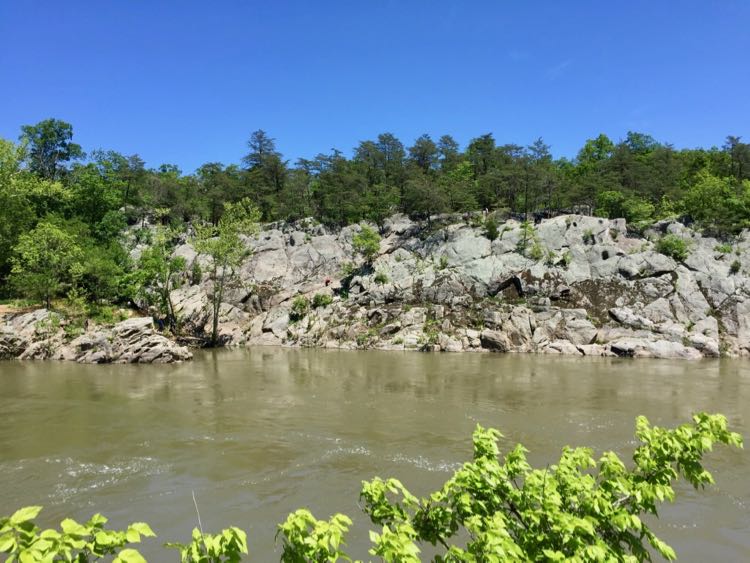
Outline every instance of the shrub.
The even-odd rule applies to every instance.
[[[298,296],[293,300],[289,316],[291,321],[295,322],[300,320],[305,317],[309,310],[309,303],[308,299],[303,296]]]
[[[740,270],[741,268],[741,264],[739,260],[734,260],[731,265],[730,268],[730,273],[733,274],[737,274]]]
[[[714,248],[714,252],[715,251],[722,254],[730,254],[733,250],[733,248],[731,244],[727,243],[723,243],[718,245],[717,244]]]
[[[355,272],[356,270],[356,266],[351,262],[346,261],[348,262],[344,262],[341,266],[342,273],[344,278],[352,276]]]
[[[592,230],[593,229],[586,229],[583,233],[582,238],[584,243],[587,244],[594,244],[595,242],[595,236]]]
[[[202,270],[199,262],[197,259],[193,261],[191,271],[191,284],[194,285],[200,284],[202,280]]]
[[[367,262],[371,262],[374,257],[378,254],[381,237],[378,233],[369,227],[365,225],[361,227],[361,231],[353,236],[352,245],[355,251],[363,255]]]
[[[496,221],[491,217],[490,217],[484,221],[485,236],[491,241],[493,241],[497,239],[499,235],[498,227]]]
[[[661,238],[656,245],[656,250],[660,253],[670,257],[678,261],[683,261],[688,257],[689,243],[672,233]]]
[[[448,258],[444,255],[443,254],[440,258],[438,269],[442,270],[446,269],[448,266]]]
[[[316,294],[313,298],[312,303],[312,307],[315,308],[325,307],[331,304],[333,300],[331,296],[327,294]]]
[[[534,260],[540,261],[545,255],[544,249],[542,245],[535,241],[529,253],[529,257]]]
[[[377,272],[374,277],[374,281],[379,284],[382,285],[386,283],[388,283],[389,279],[386,273],[382,272]]]

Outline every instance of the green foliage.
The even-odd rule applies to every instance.
[[[448,260],[447,256],[443,255],[442,254],[439,261],[438,268],[439,270],[443,270],[447,268],[448,266]]]
[[[741,268],[741,264],[739,260],[734,260],[730,266],[730,273],[733,274],[737,274],[740,270]]]
[[[310,304],[307,298],[303,296],[298,296],[293,300],[289,316],[291,321],[296,322],[303,319],[307,314],[310,308]]]
[[[347,261],[342,264],[341,267],[343,277],[348,277],[353,275],[357,270],[356,266],[351,262]]]
[[[595,241],[595,237],[593,233],[592,229],[586,229],[583,234],[582,237],[584,244],[594,245]]]
[[[657,242],[656,247],[657,251],[678,261],[684,261],[687,257],[689,253],[689,243],[683,239],[673,234],[669,234],[664,236]]]
[[[191,284],[196,285],[200,284],[202,280],[202,269],[198,260],[197,259],[193,261],[191,268]]]
[[[535,240],[527,256],[532,259],[538,261],[545,257],[545,252],[543,246],[539,242]]]
[[[328,521],[316,519],[310,511],[305,509],[299,509],[288,516],[287,520],[278,526],[277,539],[281,535],[283,551],[281,557],[282,563],[320,563],[351,560],[341,548],[345,545],[343,539],[352,523],[351,519],[342,514],[335,514]]]
[[[653,218],[655,210],[655,206],[643,198],[636,195],[627,195],[620,191],[614,190],[600,192],[597,199],[597,212],[602,215],[609,218],[625,218],[628,222],[637,223],[646,222]]]
[[[352,245],[355,251],[363,255],[367,262],[371,262],[378,253],[381,238],[379,234],[368,226],[364,225],[359,232],[354,235],[352,239]]]
[[[34,125],[27,125],[22,127],[22,134],[20,138],[28,147],[28,158],[30,169],[41,177],[47,179],[58,179],[64,171],[64,165],[71,160],[81,158],[84,154],[80,146],[72,142],[73,128],[69,123],[55,119],[46,119]]]
[[[389,279],[386,273],[382,271],[380,271],[375,274],[374,279],[375,283],[382,285],[388,283]]]
[[[320,308],[325,307],[329,305],[333,302],[333,298],[327,294],[317,294],[313,296],[312,305],[313,308]]]
[[[739,183],[727,177],[718,177],[703,169],[697,176],[696,181],[689,188],[685,194],[682,203],[683,210],[710,231],[721,233],[726,232],[735,232],[750,225],[750,180],[744,180]]]
[[[145,563],[145,559],[134,549],[124,546],[141,542],[141,536],[154,537],[155,535],[149,526],[142,522],[133,523],[124,531],[104,529],[107,519],[99,514],[95,514],[90,520],[83,524],[69,518],[64,519],[60,524],[60,530],[50,529],[42,531],[33,521],[43,509],[39,505],[22,508],[9,517],[0,517],[0,552],[8,555],[7,562],[40,563],[55,561],[75,561],[79,563],[86,563],[108,556],[114,556],[114,563]]]
[[[383,527],[383,534],[370,534],[376,545],[370,553],[387,556],[389,561],[417,561],[420,542],[446,549],[439,561],[569,560],[588,561],[623,560],[652,560],[651,548],[667,559],[676,558],[673,549],[662,541],[642,519],[643,514],[656,515],[658,502],[674,499],[673,483],[680,476],[697,488],[713,483],[713,478],[701,463],[703,456],[716,442],[741,447],[741,436],[728,430],[724,416],[701,414],[693,416],[693,422],[671,430],[651,426],[643,416],[637,419],[636,435],[640,442],[633,456],[633,467],[629,470],[614,452],[605,452],[596,462],[589,448],[564,448],[559,462],[543,469],[534,469],[527,462],[525,448],[519,444],[499,460],[498,431],[478,426],[474,434],[474,456],[446,482],[440,490],[422,499],[413,496],[395,479],[364,482],[360,500],[373,523]],[[468,540],[451,544],[452,540],[464,537]]]
[[[484,222],[485,235],[490,241],[494,241],[498,238],[499,234],[498,226],[494,218],[490,217]]]
[[[38,299],[50,307],[51,299],[73,285],[82,272],[82,264],[83,252],[76,242],[74,237],[57,226],[48,222],[41,222],[31,231],[20,236],[14,251],[11,281],[20,295]]]
[[[212,283],[209,295],[212,312],[212,321],[211,344],[215,346],[218,342],[218,328],[220,309],[225,289],[238,280],[238,268],[251,252],[241,237],[256,233],[259,229],[260,212],[250,200],[246,198],[236,203],[226,203],[220,220],[217,225],[205,224],[195,226],[196,234],[192,241],[196,250],[207,257],[209,262],[207,273]]]
[[[192,532],[192,541],[187,544],[167,542],[166,547],[180,550],[180,563],[236,563],[242,560],[242,555],[248,553],[247,538],[244,531],[236,527],[231,527],[215,534],[204,533],[196,527]]]
[[[184,257],[172,257],[172,245],[173,233],[167,229],[161,228],[156,231],[152,246],[143,251],[138,264],[136,285],[139,298],[156,307],[159,313],[166,319],[167,323],[172,330],[177,330],[178,321],[170,295],[172,290],[176,288],[178,281],[186,266]]]
[[[723,254],[731,254],[733,250],[733,246],[731,244],[727,243],[724,243],[717,245],[714,247],[714,251]]]

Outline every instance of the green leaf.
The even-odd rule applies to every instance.
[[[146,560],[137,550],[128,548],[130,549],[125,549],[119,552],[113,563],[147,563]]]
[[[129,528],[135,530],[140,534],[147,537],[156,537],[156,535],[148,524],[143,522],[135,522],[130,525]]]
[[[13,535],[9,534],[8,535],[0,536],[0,552],[8,553],[14,549],[16,545],[16,541]]]
[[[61,522],[60,526],[63,532],[67,534],[72,535],[84,536],[89,534],[89,530],[84,526],[78,523],[74,519],[66,518]]]
[[[16,511],[10,518],[10,523],[15,526],[28,521],[32,520],[38,516],[43,507],[41,506],[27,506],[29,507],[24,507]]]

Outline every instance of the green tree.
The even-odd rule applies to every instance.
[[[11,142],[0,138],[0,280],[3,280],[10,271],[13,248],[17,243],[20,235],[29,231],[33,226],[36,220],[36,214],[29,194],[28,185],[39,181],[35,177],[23,178],[24,172],[20,170],[20,163],[23,157],[22,149]]]
[[[444,135],[439,138],[437,145],[441,171],[449,171],[461,161],[460,149],[459,145],[451,135]]]
[[[220,309],[223,300],[225,289],[238,279],[237,269],[251,251],[240,237],[244,235],[250,235],[257,232],[261,213],[247,198],[235,203],[227,203],[218,225],[206,224],[196,226],[196,234],[192,241],[196,250],[208,258],[209,264],[206,271],[212,283],[209,291],[212,313],[212,328],[210,340],[212,347],[218,344],[218,328]]]
[[[21,235],[15,248],[12,263],[11,281],[17,292],[23,295],[35,298],[43,302],[48,309],[51,305],[51,299],[73,285],[81,273],[83,253],[74,236],[66,232],[53,223],[42,221],[31,231]]]
[[[405,212],[413,218],[426,219],[429,227],[431,224],[431,219],[432,215],[448,211],[449,200],[444,187],[434,181],[428,176],[420,172],[412,175],[406,183],[402,199],[402,205]]]
[[[136,273],[137,279],[137,294],[148,304],[156,307],[160,315],[164,317],[167,324],[172,331],[176,331],[178,327],[178,321],[170,293],[176,288],[182,274],[186,268],[186,260],[182,257],[173,257],[172,253],[174,234],[169,228],[161,227],[156,230],[150,247],[144,250],[140,257]]]
[[[72,142],[73,132],[72,125],[63,121],[55,119],[46,119],[34,125],[26,125],[21,127],[22,132],[20,139],[28,145],[28,158],[30,169],[41,177],[50,180],[60,179],[64,171],[66,162],[84,157],[84,153],[80,145]]]
[[[409,157],[423,172],[428,172],[434,169],[438,162],[439,151],[437,146],[428,134],[422,134],[415,142],[413,146],[408,149],[409,153]]]
[[[360,231],[353,236],[352,241],[352,245],[355,251],[363,255],[367,263],[371,263],[372,261],[378,254],[380,249],[380,243],[381,237],[376,231],[366,225],[363,225]]]

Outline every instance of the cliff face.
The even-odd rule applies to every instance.
[[[352,226],[333,232],[308,220],[292,224],[272,224],[246,242],[255,252],[241,267],[241,281],[227,292],[221,312],[220,332],[224,342],[236,345],[281,345],[318,347],[523,352],[685,358],[750,354],[750,236],[745,232],[730,249],[713,238],[703,237],[678,223],[658,223],[642,237],[630,236],[624,221],[569,215],[546,220],[530,229],[513,220],[499,226],[499,236],[491,242],[482,229],[454,217],[433,221],[431,229],[396,215],[385,224],[379,255],[368,265],[353,250],[351,240],[360,227]],[[184,326],[196,333],[209,332],[208,283],[174,290],[172,297]],[[688,256],[681,262],[655,251],[655,241],[669,233],[688,243]],[[186,243],[175,250],[190,262],[203,259]],[[300,295],[310,302],[306,311]]]
[[[368,264],[353,250],[352,241],[360,226],[331,231],[311,220],[267,225],[258,235],[243,241],[254,252],[241,266],[237,282],[227,289],[220,311],[220,340],[227,345],[277,345],[357,349],[525,352],[604,356],[691,358],[750,355],[750,233],[745,232],[731,245],[700,235],[678,223],[658,223],[642,236],[630,235],[624,221],[572,215],[548,219],[531,228],[513,220],[499,226],[497,239],[489,240],[482,225],[442,216],[429,227],[395,215],[384,226],[378,255]],[[0,358],[64,359],[82,362],[169,362],[190,359],[190,352],[155,331],[150,318],[133,318],[110,327],[91,326],[75,339],[65,335],[65,321],[44,310],[7,315],[0,327]],[[193,285],[186,284],[170,294],[184,332],[200,337],[211,332],[210,284],[209,280]],[[687,257],[678,261],[655,250],[663,236],[686,241]],[[187,242],[174,251],[189,263],[207,264]]]

